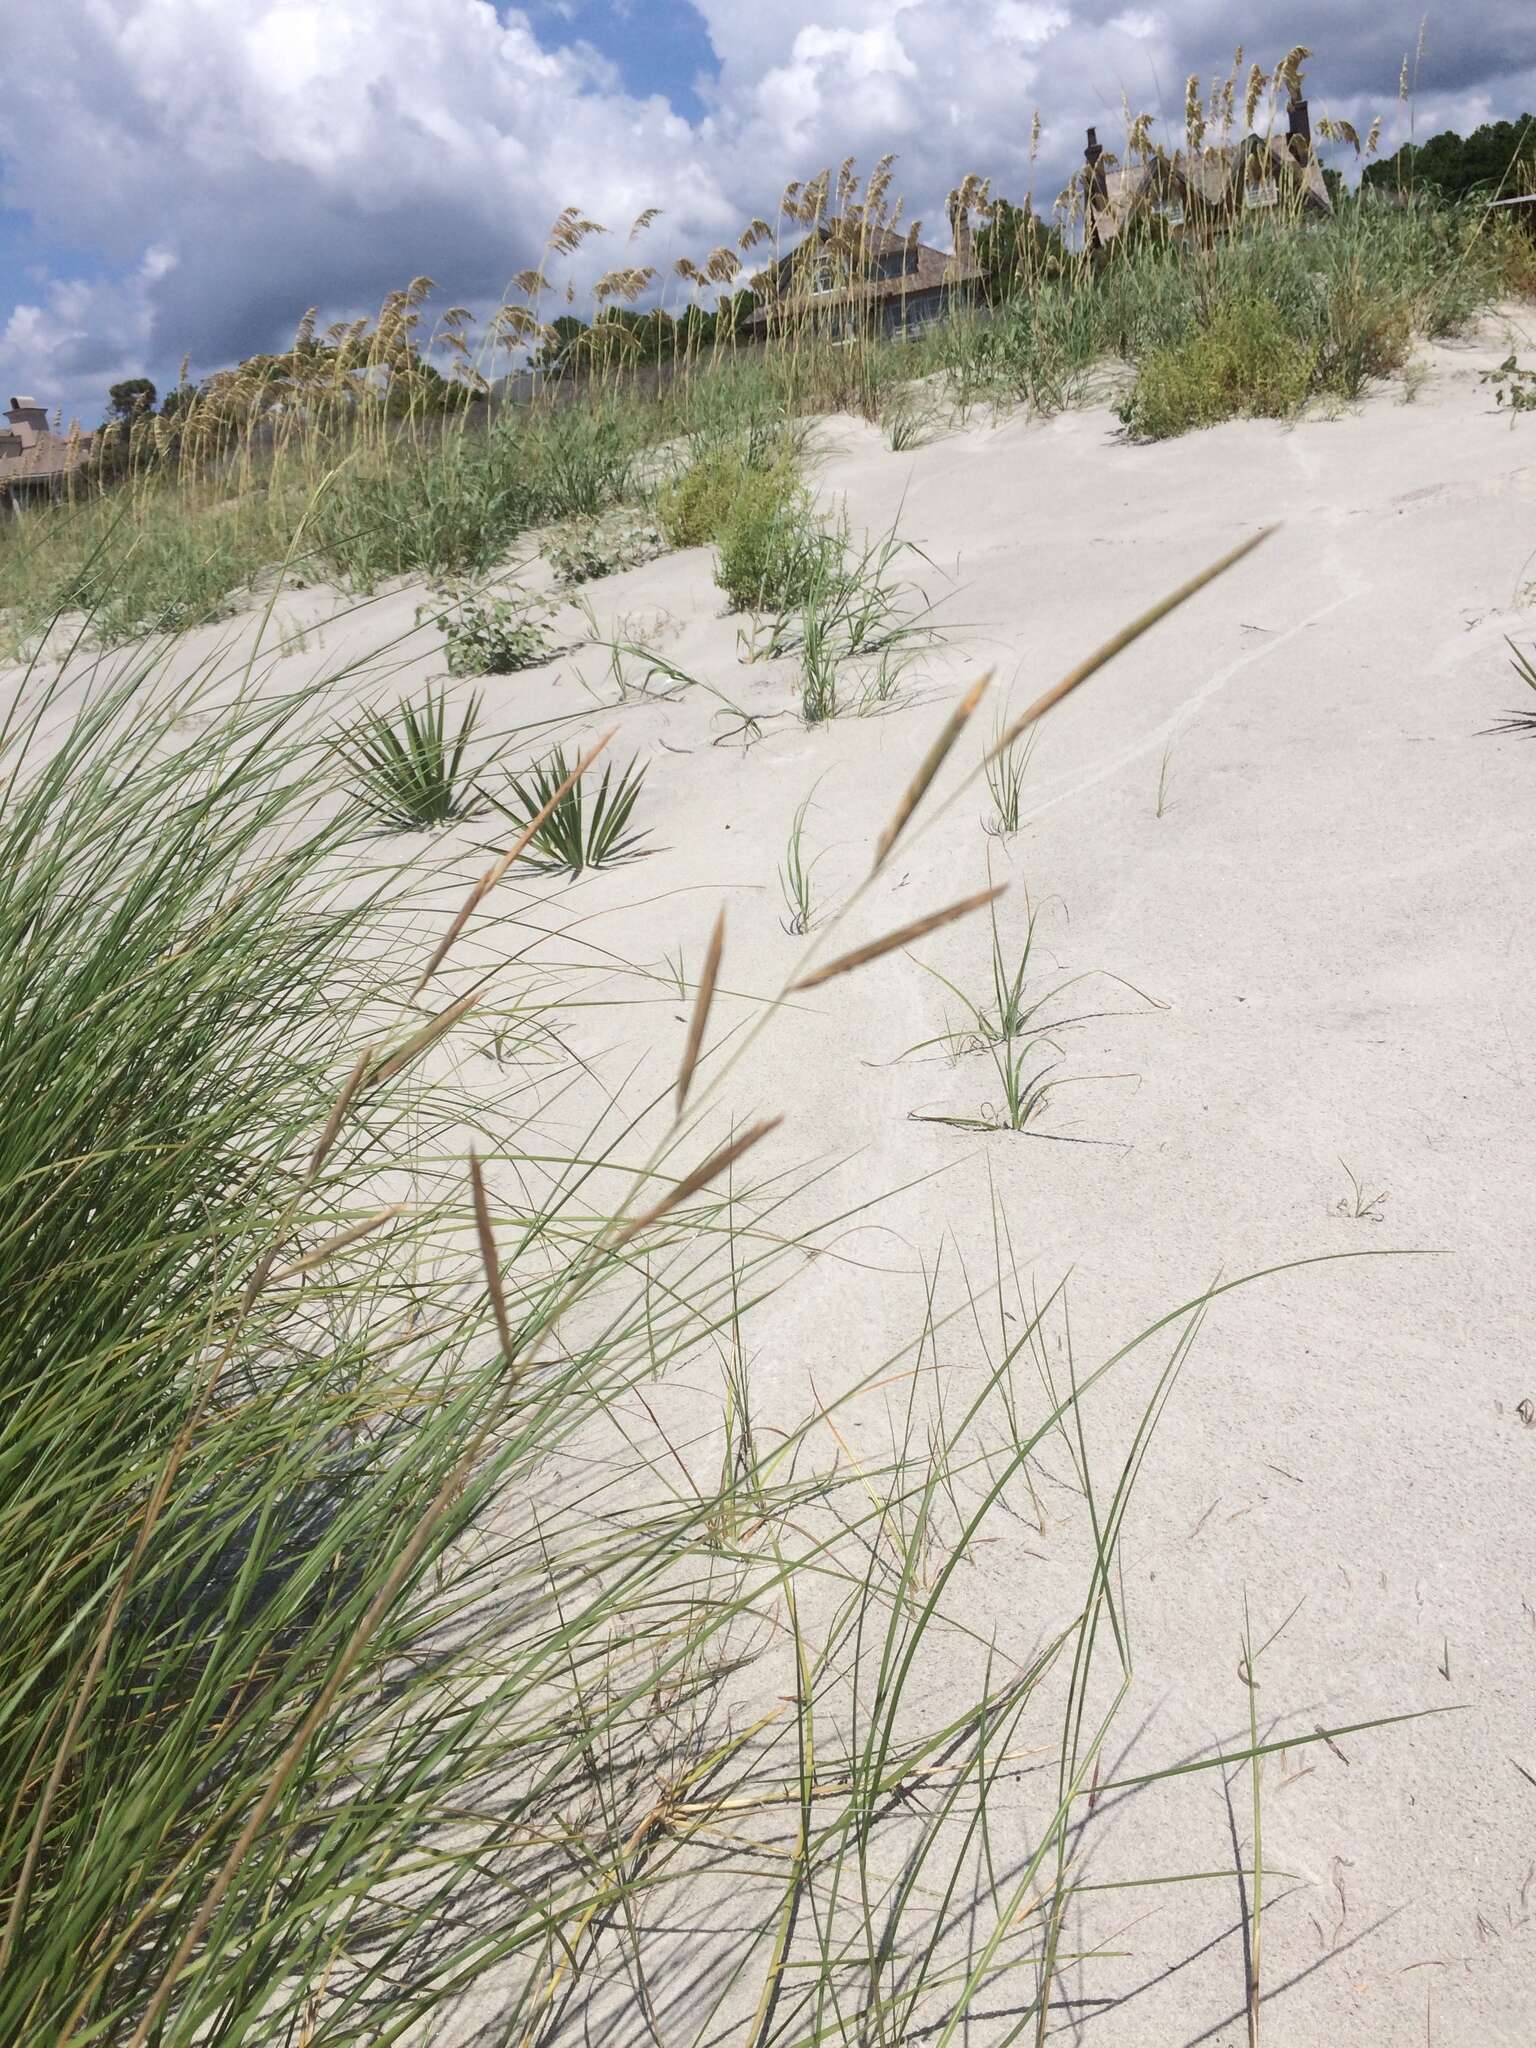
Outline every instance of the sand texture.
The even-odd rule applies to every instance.
[[[1085,976],[1053,998],[1055,1086],[1023,1134],[918,1119],[988,1119],[1000,1096],[990,1056],[932,1044],[964,1019],[930,968],[989,1000],[985,915],[788,1004],[721,1084],[716,1119],[782,1112],[763,1169],[825,1161],[828,1175],[793,1204],[796,1223],[876,1198],[752,1320],[749,1358],[764,1417],[796,1413],[913,1340],[933,1269],[950,1295],[995,1285],[1000,1214],[1025,1288],[1070,1280],[1072,1347],[1083,1368],[1216,1279],[1313,1260],[1223,1298],[1208,1317],[1152,1444],[1123,1541],[1136,1684],[1105,1756],[1110,1777],[1244,1744],[1249,1704],[1239,1667],[1245,1597],[1263,1653],[1257,1712],[1266,1737],[1427,1709],[1454,1710],[1272,1758],[1265,1777],[1264,2040],[1525,2048],[1536,2028],[1536,1431],[1520,1404],[1536,1401],[1536,918],[1536,743],[1483,730],[1525,698],[1504,641],[1536,642],[1536,419],[1499,414],[1479,376],[1510,348],[1505,319],[1429,348],[1413,403],[1392,385],[1341,416],[1232,424],[1159,446],[1128,445],[1108,408],[969,423],[907,454],[859,419],[824,421],[813,435],[815,488],[861,532],[899,527],[942,634],[886,708],[808,729],[796,716],[795,659],[744,664],[705,549],[672,555],[586,588],[600,631],[643,641],[703,685],[616,700],[606,651],[589,646],[483,687],[493,725],[563,718],[566,744],[616,723],[615,755],[647,757],[648,858],[579,880],[509,883],[521,915],[581,920],[583,993],[613,1006],[572,1013],[569,1037],[611,1085],[663,1091],[681,1055],[688,1005],[631,972],[680,948],[694,973],[721,903],[729,925],[716,1041],[819,940],[788,934],[776,872],[801,801],[818,913],[830,916],[863,878],[898,796],[968,680],[990,667],[996,680],[925,807],[935,811],[977,765],[997,707],[1020,708],[1120,624],[1263,524],[1276,535],[1047,716],[1028,770],[1020,830],[996,836],[981,784],[899,847],[824,954],[1000,880],[999,933],[1014,947],[1038,908],[1031,990]],[[1249,1834],[1248,1776],[1215,1772],[1104,1800],[1082,1848],[1087,1880],[1213,1870],[1210,1882],[1085,1897],[1070,1944],[1107,1953],[1060,1976],[1050,2037],[1120,2048],[1245,2042],[1242,1860]],[[999,1533],[957,1594],[979,1635],[1020,1656],[1064,1610],[1054,1523],[1070,1519],[1067,1457],[1042,1453],[1040,1520]],[[279,620],[311,629],[278,673],[291,684],[412,626],[417,587],[348,612],[326,591],[284,599]],[[1163,1354],[1105,1382],[1089,1424],[1112,1470]],[[496,835],[471,825],[445,835],[437,923]],[[371,700],[443,673],[436,633],[423,628]],[[453,2038],[499,2041],[492,1975]],[[620,1998],[596,2038],[654,2038]],[[511,966],[488,925],[459,965]],[[679,1975],[663,2040],[691,2041]],[[1001,2009],[963,2038],[1012,2038]],[[977,1340],[958,1333],[956,1373],[975,1370]],[[759,721],[751,745],[725,701]]]

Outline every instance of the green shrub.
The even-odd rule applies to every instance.
[[[549,630],[543,621],[543,609],[526,599],[465,597],[440,620],[445,636],[445,654],[449,674],[456,676],[508,674],[543,664],[554,652]]]
[[[1136,438],[1160,439],[1236,417],[1290,417],[1310,393],[1318,365],[1318,351],[1294,336],[1270,301],[1255,299],[1227,302],[1217,307],[1208,322],[1179,343],[1153,350],[1141,364],[1134,387],[1118,409],[1121,418]]]
[[[826,579],[830,565],[841,559],[845,542],[815,523],[808,494],[782,471],[747,471],[719,531],[715,582],[727,595],[731,609],[784,613],[797,609]]]
[[[677,476],[663,483],[657,499],[658,523],[667,542],[676,549],[711,545],[721,532],[746,478],[747,468],[739,455],[729,448],[719,448],[698,457]]]

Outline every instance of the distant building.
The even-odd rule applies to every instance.
[[[19,513],[25,501],[56,496],[70,472],[83,457],[84,445],[76,432],[66,438],[55,435],[49,428],[45,409],[31,396],[13,396],[5,417],[7,424],[0,427],[0,508]]]
[[[760,303],[744,324],[746,332],[758,337],[804,326],[835,340],[851,339],[858,332],[911,335],[945,314],[952,305],[973,297],[983,275],[972,259],[968,223],[957,215],[955,252],[949,254],[886,228],[832,219],[817,225],[800,245],[759,274],[752,282]]]
[[[1085,150],[1088,236],[1090,247],[1107,248],[1136,223],[1158,223],[1170,236],[1187,237],[1229,231],[1249,213],[1260,211],[1288,212],[1299,218],[1326,218],[1333,210],[1320,165],[1313,153],[1307,102],[1299,97],[1290,101],[1286,135],[1249,135],[1236,142],[1208,146],[1190,155],[1150,150],[1127,166],[1114,166],[1090,127]]]

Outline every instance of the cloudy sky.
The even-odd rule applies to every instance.
[[[865,168],[884,150],[898,151],[897,188],[941,240],[943,195],[970,169],[992,177],[994,190],[1049,202],[1078,158],[1087,121],[1118,131],[1122,100],[1164,117],[1155,133],[1175,139],[1187,73],[1225,71],[1237,39],[1268,68],[1296,40],[1315,49],[1308,82],[1314,108],[1366,125],[1381,112],[1389,145],[1406,121],[1396,98],[1400,64],[1419,40],[1422,0],[1161,0],[559,0],[8,0],[0,43],[0,396],[24,389],[94,425],[111,381],[144,372],[166,387],[186,353],[196,375],[287,339],[304,308],[319,305],[323,321],[373,310],[386,290],[424,272],[443,286],[439,302],[494,307],[513,272],[538,256],[550,219],[570,203],[614,229],[605,260],[665,264],[731,238],[752,215],[772,212],[784,183],[856,152]],[[1536,0],[1447,0],[1427,20],[1413,112],[1419,136],[1536,107]],[[631,250],[623,241],[631,220],[652,205],[663,214]],[[1030,172],[1028,128],[1036,105],[1044,122],[1040,161]]]

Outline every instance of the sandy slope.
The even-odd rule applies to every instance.
[[[1213,1278],[1325,1253],[1403,1249],[1433,1256],[1314,1265],[1229,1298],[1211,1318],[1161,1430],[1126,1543],[1139,1686],[1114,1767],[1145,1770],[1240,1738],[1248,1708],[1236,1668],[1245,1592],[1261,1637],[1302,1604],[1261,1666],[1264,1723],[1288,1732],[1426,1706],[1464,1709],[1273,1764],[1264,1819],[1275,1903],[1265,1925],[1266,2040],[1292,2042],[1526,2044],[1536,1989],[1536,1432],[1516,1411],[1536,1390],[1532,1278],[1536,1265],[1536,939],[1527,862],[1536,846],[1536,746],[1478,733],[1521,697],[1502,640],[1536,640],[1536,421],[1497,415],[1476,375],[1508,349],[1504,326],[1426,354],[1431,376],[1410,407],[1394,387],[1340,418],[1234,425],[1159,447],[1128,447],[1105,410],[971,427],[903,456],[857,420],[820,430],[820,486],[862,527],[901,521],[948,636],[896,710],[811,731],[777,716],[754,747],[721,743],[715,703],[700,693],[620,709],[618,752],[649,755],[654,857],[579,885],[587,936],[641,962],[680,945],[694,967],[719,900],[729,904],[731,990],[771,992],[805,944],[782,933],[775,870],[794,808],[809,791],[818,901],[831,908],[866,870],[875,834],[962,680],[988,664],[1017,707],[1123,620],[1264,521],[1285,522],[1269,545],[1050,716],[1033,763],[1025,828],[1007,844],[987,839],[981,789],[896,860],[846,931],[850,943],[980,885],[992,863],[1013,881],[1002,929],[1018,937],[1027,885],[1043,913],[1041,971],[1110,970],[1167,1007],[1088,983],[1102,1016],[1062,1035],[1063,1075],[1076,1077],[1030,1135],[983,1136],[909,1118],[912,1111],[976,1112],[998,1094],[986,1061],[897,1061],[956,1013],[937,983],[899,955],[783,1016],[730,1085],[731,1109],[785,1108],[781,1159],[850,1155],[825,1202],[921,1182],[807,1271],[758,1324],[753,1366],[767,1411],[846,1382],[915,1332],[925,1258],[991,1274],[993,1186],[1022,1259],[1045,1286],[1071,1267],[1075,1346],[1087,1363]],[[1243,2040],[1238,1882],[1120,1895],[1079,1934],[1120,1952],[1063,1989],[1061,2035],[1100,2044]],[[589,589],[600,621],[651,633],[671,661],[759,714],[789,711],[791,669],[743,668],[704,553],[674,556]],[[1215,1775],[1121,1804],[1091,1852],[1104,1876],[1233,1866],[1230,1809]],[[629,982],[648,1004],[572,1027],[621,1074],[637,1057],[660,1088],[682,1044],[682,1006]],[[561,712],[601,723],[605,660],[590,652],[487,687],[504,722]],[[977,1620],[1031,1633],[1050,1532],[976,1574]],[[329,624],[287,666],[293,679],[411,624],[415,591]],[[917,952],[982,992],[986,931],[971,925]],[[1373,1216],[1344,1215],[1345,1161],[1382,1200]],[[1132,1413],[1146,1375],[1105,1402],[1107,1441]],[[979,757],[979,735],[950,762],[945,790]],[[440,671],[429,633],[406,676]],[[295,599],[292,615],[324,618],[329,597]]]

